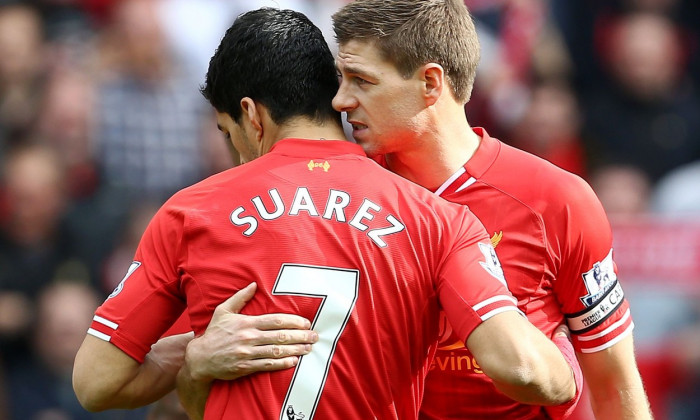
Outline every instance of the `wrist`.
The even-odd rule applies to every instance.
[[[193,381],[205,383],[211,382],[215,379],[206,369],[206,363],[201,363],[202,359],[206,361],[206,348],[200,336],[191,340],[188,344],[185,351],[185,357],[184,366],[187,376]]]

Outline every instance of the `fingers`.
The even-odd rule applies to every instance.
[[[257,346],[253,348],[253,352],[250,356],[250,360],[275,359],[282,359],[297,356],[302,356],[310,353],[312,348],[312,344],[294,344],[290,345],[273,345]]]
[[[251,373],[263,371],[274,371],[291,368],[295,366],[299,363],[299,356],[287,356],[289,357],[261,359],[248,360],[245,364],[241,363],[241,373],[243,374],[238,377]]]
[[[259,341],[255,344],[260,345],[264,345],[273,344],[271,345],[313,344],[317,342],[319,338],[317,332],[306,330],[276,330],[272,331],[268,331],[261,333]]]
[[[308,319],[292,314],[266,314],[253,317],[249,319],[254,322],[255,328],[266,331],[272,330],[293,329],[307,329],[311,328],[311,323]]]
[[[218,305],[217,308],[228,312],[234,313],[238,313],[242,310],[246,303],[252,299],[257,289],[257,285],[254,281],[236,293],[225,301]]]
[[[204,366],[208,376],[213,379],[233,380],[260,371],[273,371],[290,368],[296,366],[299,361],[299,357],[310,353],[311,349],[311,345],[272,345],[248,347],[245,354],[238,354],[232,353],[223,359],[216,361],[209,358]]]

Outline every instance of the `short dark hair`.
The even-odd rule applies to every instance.
[[[340,114],[332,109],[332,100],[338,89],[334,58],[321,31],[303,14],[297,11],[265,7],[245,13],[239,16],[227,31],[210,62],[205,82],[200,91],[217,111],[227,113],[238,123],[241,116],[240,100],[244,97],[249,97],[267,107],[274,122],[280,124],[294,117],[304,116],[320,123],[331,120],[340,124]]]
[[[337,42],[341,45],[353,40],[374,43],[385,59],[394,64],[403,77],[409,77],[419,67],[430,62],[440,64],[445,70],[446,78],[457,100],[465,103],[470,99],[480,55],[480,46],[472,17],[462,0],[356,0],[344,6],[332,16],[333,24]]]

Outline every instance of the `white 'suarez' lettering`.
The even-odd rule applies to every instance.
[[[319,216],[318,212],[313,202],[309,192],[307,188],[303,187],[299,187],[296,192],[290,211],[289,210],[289,215],[298,215],[300,210],[307,211],[310,216]]]
[[[352,201],[350,194],[339,190],[330,189],[322,217],[326,220],[335,220],[341,223],[346,223],[353,228],[366,233],[367,237],[381,248],[388,246],[385,237],[405,230],[405,225],[392,214],[386,214],[385,219],[389,224],[370,229],[366,222],[373,221],[375,217],[381,213],[383,207],[365,198],[348,223],[346,215],[346,209]],[[241,233],[245,236],[252,236],[259,227],[260,221],[269,221],[277,219],[284,215],[297,216],[302,212],[306,212],[309,216],[316,217],[320,215],[318,210],[309,191],[306,187],[298,187],[293,198],[288,210],[279,192],[275,189],[269,189],[268,194],[272,201],[273,207],[269,210],[259,195],[251,199],[254,211],[246,211],[245,207],[241,206],[232,211],[229,218],[233,225],[245,228]]]
[[[333,213],[335,213],[337,222],[346,222],[346,219],[344,210],[350,202],[350,195],[346,192],[330,189],[329,195],[325,211],[323,217],[325,219],[332,220],[333,216]]]
[[[252,216],[246,216],[241,218],[238,216],[246,210],[242,207],[238,207],[232,212],[230,216],[230,220],[234,225],[239,226],[243,226],[248,225],[249,227],[243,231],[243,235],[248,236],[252,235],[258,227],[258,221]]]
[[[370,208],[378,213],[382,208],[378,205],[365,198],[364,201],[360,207],[357,212],[349,223],[352,226],[364,232],[369,227],[361,223],[362,219],[373,220],[374,216],[373,214],[369,213]]]
[[[265,220],[273,220],[279,217],[284,213],[285,209],[284,204],[279,193],[276,189],[271,189],[268,193],[272,199],[275,206],[275,210],[273,213],[269,213],[265,207],[260,196],[256,196],[251,200],[253,203],[261,218]]]

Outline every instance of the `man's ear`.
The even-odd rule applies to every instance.
[[[262,123],[262,119],[261,110],[254,100],[249,97],[245,97],[241,99],[240,105],[243,112],[243,116],[244,120],[248,122],[256,134],[255,138],[259,143],[262,139],[264,134],[264,127]]]
[[[445,87],[445,75],[443,67],[441,65],[434,63],[429,63],[421,67],[422,77],[421,79],[424,84],[424,96],[426,101],[426,105],[430,106],[435,104],[442,94]]]

